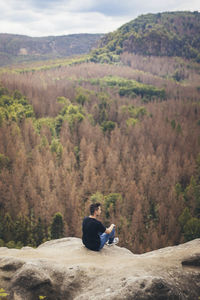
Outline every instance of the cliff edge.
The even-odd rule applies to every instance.
[[[119,247],[115,245],[110,247],[106,246],[99,252],[94,252],[86,249],[82,244],[81,240],[77,238],[64,238],[57,240],[53,240],[45,243],[34,249],[30,247],[25,247],[19,250],[15,249],[9,249],[4,247],[0,248],[0,288],[4,288],[9,294],[8,299],[13,300],[34,300],[39,299],[39,296],[46,296],[46,300],[64,300],[71,299],[82,300],[95,299],[99,300],[107,299],[118,300],[127,299],[150,300],[185,299],[198,300],[200,296],[200,239],[176,246],[164,248],[143,254],[136,255],[124,248]]]

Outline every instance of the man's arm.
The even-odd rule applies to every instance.
[[[115,226],[116,225],[112,224],[107,228],[106,228],[105,232],[106,234],[110,234]]]

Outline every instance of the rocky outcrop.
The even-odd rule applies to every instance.
[[[110,247],[106,246],[99,252],[94,252],[86,249],[82,244],[81,240],[77,238],[66,238],[47,242],[41,245],[36,249],[29,247],[25,247],[20,250],[14,249],[0,248],[0,288],[4,288],[9,294],[8,299],[17,300],[34,300],[39,299],[39,296],[44,296],[49,300],[63,300],[72,299],[81,300],[96,299],[98,300],[103,299],[122,300],[126,299],[149,300],[165,300],[170,299],[172,300],[199,299],[200,293],[200,270],[199,266],[200,254],[200,239],[195,240],[178,246],[170,247],[165,248],[139,255],[135,255],[128,250],[115,245]]]

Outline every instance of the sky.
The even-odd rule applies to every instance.
[[[46,36],[65,35],[79,33],[107,33],[115,30],[124,24],[134,19],[140,15],[148,13],[155,13],[167,11],[200,11],[200,0],[150,0],[67,0],[4,0],[0,2],[0,10],[1,14],[0,21],[0,33],[6,33],[19,34],[37,37],[42,36]]]

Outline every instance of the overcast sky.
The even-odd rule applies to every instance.
[[[106,33],[115,30],[125,23],[130,21],[138,16],[142,14],[169,11],[178,11],[182,10],[193,11],[200,11],[200,0],[127,0],[4,0],[0,2],[0,10],[1,14],[0,19],[0,33],[10,33],[34,36],[64,35],[76,33]]]

